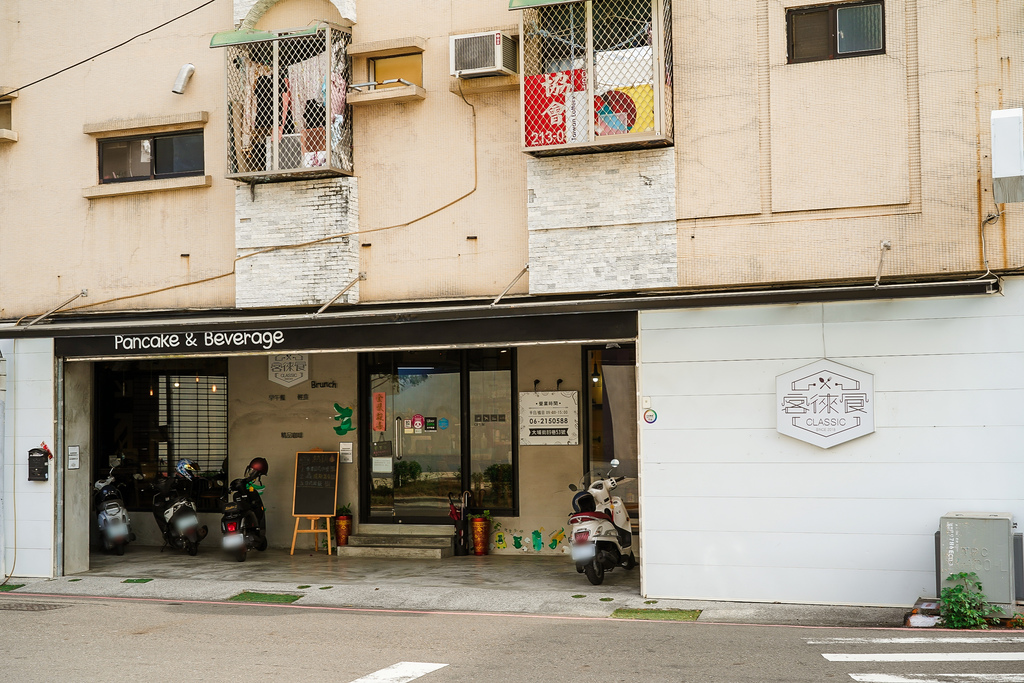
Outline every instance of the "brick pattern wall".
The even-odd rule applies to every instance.
[[[678,281],[676,251],[676,225],[674,221],[561,229],[531,230],[529,234],[531,294],[567,293],[584,291],[631,290],[676,286]]]
[[[358,238],[353,235],[299,248],[288,247],[358,230],[358,201],[356,178],[331,178],[327,179],[257,185],[254,198],[248,186],[237,187],[235,207],[237,260],[236,267],[236,304],[239,308],[277,306],[317,305],[328,301],[357,276],[359,269]],[[358,303],[358,283],[339,302]],[[250,255],[266,249],[271,251]]]
[[[678,285],[674,154],[671,148],[534,159],[527,159],[527,204],[530,258],[530,292],[535,294],[583,291],[627,290]]]

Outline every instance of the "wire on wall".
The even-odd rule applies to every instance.
[[[478,126],[475,106],[466,99],[462,91],[462,83],[459,79],[459,96],[472,111],[473,133],[473,166],[474,178],[472,188],[455,199],[427,213],[405,222],[369,229],[344,232],[300,243],[285,245],[278,245],[255,251],[235,258],[230,272],[190,282],[182,283],[144,292],[116,297],[66,309],[70,311],[79,310],[160,293],[176,289],[210,282],[235,275],[239,261],[275,251],[300,249],[355,235],[362,235],[410,226],[437,214],[465,199],[477,191],[479,179],[478,166]]]

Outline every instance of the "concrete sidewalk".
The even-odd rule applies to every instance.
[[[900,627],[909,608],[883,608],[651,599],[640,596],[639,570],[609,572],[601,586],[592,586],[567,557],[510,556],[506,555],[456,557],[440,560],[345,558],[305,550],[290,556],[286,550],[253,551],[242,564],[212,548],[201,548],[199,556],[144,546],[130,546],[122,557],[93,552],[89,572],[50,580],[13,579],[8,583],[25,583],[24,587],[0,596],[23,594],[222,601],[244,591],[301,594],[296,605],[404,610],[449,611],[607,617],[617,608],[701,609],[700,622],[835,626]],[[144,583],[123,583],[127,579],[153,579]]]

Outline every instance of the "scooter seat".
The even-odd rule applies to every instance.
[[[577,524],[595,520],[602,520],[613,521],[613,518],[609,514],[602,512],[580,512],[570,514],[569,519],[569,524]]]

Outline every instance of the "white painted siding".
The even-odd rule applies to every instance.
[[[641,428],[641,469],[645,595],[659,597],[850,604],[907,605],[934,592],[934,535],[941,515],[953,510],[1007,511],[1024,520],[1024,278],[1006,279],[1003,296],[742,307],[642,313],[639,350],[641,395],[650,397],[659,420]],[[876,432],[825,451],[775,432],[775,376],[824,356],[874,375]]]
[[[57,460],[50,461],[50,480],[46,482],[28,482],[28,450],[45,441],[56,456],[54,433],[54,359],[52,339],[26,339],[17,341],[0,339],[0,352],[7,361],[7,385],[6,408],[2,416],[5,422],[2,466],[3,506],[3,575],[13,572],[16,577],[52,577],[54,564],[54,519],[55,503],[53,482]]]

